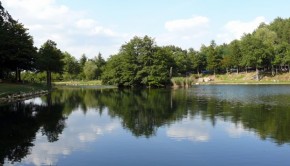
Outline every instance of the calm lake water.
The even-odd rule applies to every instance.
[[[46,96],[20,102],[0,106],[0,165],[58,165],[63,166],[82,165],[132,165],[157,166],[164,165],[168,166],[197,165],[232,165],[236,166],[243,165],[290,165],[290,86],[282,85],[239,85],[229,86],[217,85],[215,86],[195,86],[189,89],[165,90],[126,90],[108,89],[104,90],[96,89],[63,89],[57,90]]]

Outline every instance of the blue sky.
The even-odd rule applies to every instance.
[[[38,47],[48,39],[56,41],[60,49],[68,52],[78,58],[84,53],[91,58],[101,52],[106,59],[109,55],[117,53],[121,45],[129,41],[132,37],[148,35],[156,40],[158,45],[174,45],[179,46],[185,49],[192,47],[198,50],[202,44],[208,45],[211,40],[216,40],[218,44],[230,42],[231,40],[240,38],[242,34],[251,32],[262,22],[268,23],[277,17],[285,18],[289,17],[290,5],[290,1],[284,0],[215,0],[126,0],[119,1],[115,0],[7,0],[2,0],[3,5],[10,13],[13,17],[23,23],[29,30],[30,34],[34,37],[35,45]]]

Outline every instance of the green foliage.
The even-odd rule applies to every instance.
[[[38,70],[47,72],[47,86],[50,87],[51,87],[51,83],[52,79],[51,76],[51,72],[61,73],[63,70],[64,63],[62,59],[63,59],[63,55],[61,51],[57,48],[57,44],[53,41],[49,40],[43,44],[39,50],[37,59],[36,63],[37,67]]]
[[[103,79],[104,83],[111,84],[115,84],[119,86],[146,86],[159,87],[167,85],[170,83],[169,70],[173,60],[168,56],[169,52],[165,48],[157,47],[153,39],[152,39],[147,36],[143,38],[135,37],[129,42],[121,47],[120,53],[116,55],[109,58],[104,70]]]
[[[97,67],[96,74],[96,79],[100,79],[104,69],[104,67],[106,63],[106,62],[102,56],[100,52],[98,55],[98,56],[93,59],[93,60]]]
[[[37,63],[37,68],[41,71],[45,71],[56,72],[61,73],[63,70],[63,66],[64,64],[62,60],[63,59],[63,55],[61,51],[57,48],[57,44],[53,41],[51,40],[47,40],[41,47],[39,50],[38,54]]]
[[[20,74],[21,70],[34,70],[34,64],[36,53],[36,49],[33,45],[33,37],[28,34],[27,30],[24,25],[13,19],[10,15],[3,7],[0,1],[0,36],[1,40],[0,41],[0,79],[6,78],[5,77],[4,73],[8,73],[14,70],[17,74],[16,75],[18,81],[20,81]]]
[[[171,63],[171,67],[173,67],[173,74],[174,76],[179,75],[186,76],[188,71],[190,71],[190,70],[192,63],[189,56],[188,55],[187,51],[182,49],[182,48],[171,45],[172,46],[168,46],[162,47],[166,50],[167,50],[169,56],[172,57],[173,61],[173,63]]]
[[[43,44],[37,54],[36,49],[33,45],[33,38],[28,33],[26,28],[20,23],[12,18],[6,10],[2,7],[0,1],[0,79],[16,77],[19,82],[21,79],[20,75],[21,71],[27,71],[23,77],[26,80],[32,79],[32,75],[28,71],[47,72],[47,83],[51,82],[51,72],[62,74],[53,76],[57,80],[66,80],[103,79],[104,83],[122,86],[141,87],[162,87],[170,84],[170,77],[175,77],[186,76],[196,73],[223,73],[232,69],[239,71],[247,71],[248,68],[267,71],[276,68],[276,72],[287,67],[290,72],[290,18],[285,19],[277,18],[270,24],[261,23],[259,27],[252,33],[246,34],[239,40],[235,40],[228,44],[217,45],[215,41],[211,41],[210,46],[202,45],[199,51],[193,49],[185,50],[179,47],[173,45],[160,47],[156,45],[154,39],[147,36],[141,37],[135,37],[128,42],[121,46],[119,53],[110,57],[107,63],[100,53],[94,59],[88,59],[84,53],[78,61],[67,52],[62,53],[56,46],[55,42],[49,40]],[[40,75],[39,78],[33,80],[44,81]],[[38,77],[39,74],[34,74]]]
[[[215,42],[216,41],[211,41],[210,47],[209,45],[208,47],[202,46],[204,47],[200,50],[203,51],[203,55],[207,56],[206,57],[207,66],[206,69],[212,71],[213,71],[214,75],[215,73],[218,68],[219,67],[221,58],[218,53],[217,46]]]
[[[197,71],[198,75],[200,73],[203,68],[205,68],[206,62],[206,57],[200,52],[196,51],[193,49],[189,49],[188,56],[190,60],[191,66],[193,70]]]
[[[5,96],[14,94],[29,93],[34,92],[42,90],[46,90],[46,88],[41,84],[15,84],[7,83],[4,83],[0,84],[0,97],[5,97]]]
[[[96,64],[92,61],[87,61],[85,64],[83,71],[85,75],[87,80],[92,80],[96,78],[96,73],[98,69]]]
[[[63,76],[65,80],[69,80],[76,79],[78,75],[81,71],[81,67],[77,60],[71,55],[67,52],[66,52],[63,54],[64,56],[63,60],[64,64],[63,69],[64,73]]]
[[[173,85],[173,86],[180,87],[191,86],[193,82],[193,78],[191,77],[173,77],[171,80],[171,81]]]

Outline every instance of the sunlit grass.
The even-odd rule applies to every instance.
[[[172,84],[175,86],[181,86],[179,87],[187,86],[191,86],[193,82],[193,78],[191,77],[173,77],[171,80]]]
[[[215,76],[215,80],[211,83],[222,84],[290,84],[290,74],[288,73],[276,74],[278,75],[273,76],[270,74],[261,74],[261,79],[258,81],[254,78],[256,74],[255,72],[251,72],[249,73],[229,74],[217,75]]]
[[[57,82],[53,82],[54,85],[102,85],[102,81],[100,80],[93,80],[89,81],[67,81]]]
[[[33,92],[41,90],[45,90],[47,89],[44,85],[40,84],[22,84],[6,83],[0,83],[0,97],[4,97],[8,95],[14,94],[18,94],[25,93]]]

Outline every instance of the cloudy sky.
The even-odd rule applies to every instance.
[[[278,16],[284,18],[289,17],[290,1],[284,0],[188,0],[100,0],[0,0],[11,15],[25,25],[29,30],[30,34],[34,37],[35,45],[38,47],[48,39],[54,40],[62,51],[67,51],[78,59],[83,53],[92,58],[101,52],[106,59],[109,55],[117,53],[121,45],[128,41],[135,36],[142,36],[147,35],[155,39],[158,45],[175,45],[187,49],[191,47],[199,49],[202,43],[208,45],[211,39],[215,40],[219,44],[238,38],[244,33],[252,32],[261,22],[269,23]]]

